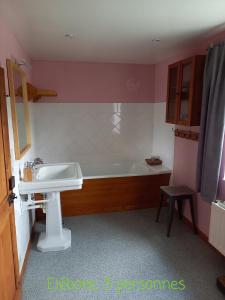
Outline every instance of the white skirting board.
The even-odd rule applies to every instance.
[[[212,203],[211,208],[210,229],[209,234],[209,242],[220,252],[225,256],[225,203],[220,201],[219,201],[215,203]]]

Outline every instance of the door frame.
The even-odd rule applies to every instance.
[[[10,189],[9,181],[12,176],[11,161],[10,150],[9,137],[8,124],[7,105],[6,101],[5,78],[5,73],[4,69],[0,66],[0,109],[3,140],[4,155],[6,170],[7,190],[8,198],[12,192]],[[13,257],[15,277],[16,294],[15,299],[21,299],[21,286],[19,269],[19,265],[17,245],[16,230],[15,221],[14,204],[11,204],[9,208],[10,220],[11,237],[12,245]]]

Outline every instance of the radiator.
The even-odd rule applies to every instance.
[[[216,202],[213,202],[211,206],[210,230],[209,233],[209,242],[220,252],[225,256],[225,203],[220,201]]]

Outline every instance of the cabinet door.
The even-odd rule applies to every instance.
[[[166,122],[175,124],[177,117],[177,104],[179,88],[179,72],[180,66],[179,68],[179,63],[171,65],[170,64],[168,71],[168,78],[167,97],[167,105],[166,118]]]
[[[177,122],[178,124],[189,125],[191,120],[191,108],[193,89],[194,64],[194,60],[192,59],[193,58],[182,61],[180,65],[180,86],[179,90],[178,111],[178,118]]]

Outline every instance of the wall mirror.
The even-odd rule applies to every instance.
[[[12,122],[13,126],[14,140],[15,156],[16,160],[20,160],[24,155],[31,147],[30,123],[29,112],[29,107],[27,91],[27,83],[26,74],[17,64],[12,61],[8,59],[7,62],[7,66],[9,85],[9,91],[11,100]]]

